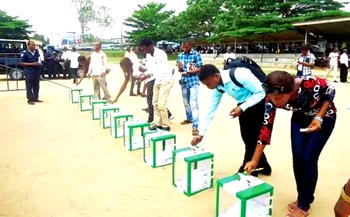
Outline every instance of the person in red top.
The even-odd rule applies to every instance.
[[[270,144],[271,135],[277,107],[294,112],[291,119],[291,140],[293,160],[293,166],[298,195],[297,200],[288,205],[289,212],[287,216],[292,217],[302,217],[307,216],[310,205],[314,199],[314,193],[318,177],[318,159],[323,148],[332,133],[336,120],[336,109],[333,102],[335,94],[335,89],[327,80],[314,77],[300,78],[296,78],[284,71],[274,71],[267,76],[263,85],[267,95],[265,103],[265,110],[263,126],[261,128],[257,146],[252,160],[246,163],[244,169],[249,172],[255,169],[266,145]]]

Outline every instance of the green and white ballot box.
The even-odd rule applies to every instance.
[[[272,216],[272,199],[274,187],[269,184],[264,182],[256,177],[252,176],[243,173],[239,173],[234,175],[223,178],[217,180],[216,193],[216,217],[268,217]]]
[[[154,132],[155,131],[146,132],[144,135],[144,139],[143,152],[144,162],[148,164],[152,167],[154,168],[171,164],[172,162],[172,151],[176,149],[176,135],[173,134],[166,131],[159,130]]]
[[[124,146],[130,151],[131,151],[144,148],[143,147],[144,140],[143,136],[145,132],[149,131],[149,126],[151,125],[147,122],[139,120],[132,120],[124,122],[123,130],[124,132]]]
[[[97,120],[100,119],[100,108],[103,106],[107,105],[107,100],[101,99],[103,100],[97,99],[93,99],[91,102],[92,114],[92,118],[93,120]]]
[[[79,105],[80,111],[87,111],[91,110],[91,103],[93,96],[92,94],[88,94],[82,93],[81,95],[80,93],[79,100]]]
[[[117,138],[125,136],[124,135],[124,131],[123,126],[124,122],[128,121],[133,119],[133,115],[131,114],[126,113],[122,112],[117,112],[119,113],[113,113],[111,114],[110,123],[110,131],[113,138]]]
[[[112,127],[111,126],[111,115],[115,113],[118,113],[120,109],[119,108],[118,106],[112,104],[108,104],[106,105],[101,107],[100,110],[100,124],[103,129]]]
[[[214,155],[200,148],[193,148],[188,147],[186,148],[178,149],[173,151],[173,155],[172,174],[172,182],[175,187],[181,192],[188,196],[191,196],[202,191],[213,187],[213,177]]]
[[[83,90],[84,89],[78,88],[73,88],[69,90],[69,99],[71,103],[79,103],[79,97],[81,94]]]

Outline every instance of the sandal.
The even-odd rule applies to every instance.
[[[306,217],[310,214],[309,213],[308,211],[305,211],[296,206],[295,208],[286,215],[286,217]]]
[[[298,205],[298,201],[297,200],[293,202],[288,204],[288,211],[290,211],[290,212],[294,210],[297,206]]]

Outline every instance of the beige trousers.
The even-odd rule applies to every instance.
[[[105,75],[97,75],[99,76],[93,75],[95,76],[91,76],[92,78],[94,89],[94,99],[100,99],[100,89],[101,87],[104,93],[104,99],[110,99],[111,96],[110,95],[107,86],[106,78]]]
[[[170,126],[170,122],[168,118],[167,108],[166,106],[171,87],[172,88],[173,85],[173,79],[170,80],[170,81],[164,84],[155,84],[153,88],[153,101],[152,101],[154,109],[154,124],[158,126]]]

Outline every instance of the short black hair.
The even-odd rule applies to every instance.
[[[143,38],[142,40],[141,38],[140,45],[141,46],[150,46],[154,45],[153,41],[151,39],[147,38]]]
[[[86,61],[86,57],[84,56],[79,56],[78,58],[78,62],[81,62]]]
[[[202,81],[209,77],[213,76],[218,73],[220,73],[220,72],[217,67],[211,64],[207,64],[203,65],[200,69],[199,74],[199,80]]]

